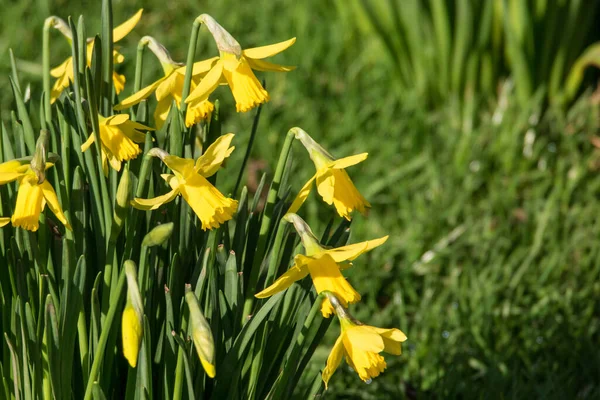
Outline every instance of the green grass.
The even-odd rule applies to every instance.
[[[332,386],[324,397],[373,399],[407,397],[473,398],[490,397],[521,398],[596,398],[600,393],[599,321],[600,219],[598,210],[600,154],[590,141],[600,130],[597,106],[587,94],[567,112],[551,108],[540,118],[541,101],[532,101],[529,109],[517,105],[513,93],[506,94],[506,107],[487,100],[480,109],[492,111],[463,120],[452,103],[432,112],[421,109],[414,94],[394,91],[390,65],[377,55],[383,50],[347,27],[330,6],[321,2],[263,1],[235,5],[218,2],[179,1],[174,4],[153,0],[144,2],[145,16],[136,31],[120,43],[126,56],[127,93],[131,91],[136,40],[151,33],[170,50],[174,59],[183,61],[193,16],[205,12],[212,14],[247,47],[298,37],[298,42],[276,60],[299,66],[293,73],[265,75],[272,100],[264,107],[253,158],[266,161],[267,171],[274,169],[277,149],[289,127],[300,126],[338,156],[369,151],[369,160],[349,170],[356,184],[373,205],[369,218],[356,217],[351,240],[357,241],[390,233],[391,239],[381,248],[358,259],[348,276],[363,297],[363,303],[352,308],[358,318],[372,325],[400,327],[409,337],[401,357],[387,356],[388,370],[367,386],[343,364],[333,377]],[[24,83],[30,82],[34,100],[41,90],[41,28],[47,10],[60,16],[98,13],[100,5],[91,1],[76,6],[64,1],[22,1],[5,6],[4,21],[29,21],[30,25],[4,23],[0,28],[0,73],[6,77],[9,71],[8,48],[13,46]],[[223,129],[247,138],[254,113],[235,115],[230,111]],[[7,78],[0,79],[0,103],[3,121],[9,119],[12,99]],[[314,193],[304,209],[312,223],[332,217],[318,205]],[[52,66],[68,55],[68,44],[56,34],[52,42]],[[318,350],[316,366],[323,365],[338,332],[336,321],[329,330],[328,343]],[[114,1],[116,23],[135,12],[139,5]],[[297,191],[309,176],[308,168],[298,168],[292,191]],[[293,153],[295,165],[309,162],[306,153],[298,146]],[[228,111],[232,103],[228,91],[219,89],[218,96]],[[213,55],[215,50],[207,39],[201,46],[202,54]],[[160,74],[157,63],[154,75],[143,77],[147,84]],[[100,22],[88,17],[91,27]],[[148,54],[146,63],[155,63]],[[535,138],[529,146],[525,138]]]

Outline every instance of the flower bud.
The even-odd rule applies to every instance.
[[[154,228],[147,234],[145,236],[142,242],[142,246],[146,247],[150,247],[158,245],[162,245],[165,241],[169,239],[172,233],[174,224],[171,222],[159,225]]]
[[[40,135],[36,143],[36,149],[30,164],[31,169],[33,170],[36,175],[38,179],[38,184],[44,183],[45,179],[46,160],[48,145],[48,131],[44,129],[40,130]]]
[[[215,369],[214,346],[214,342],[210,326],[201,311],[196,297],[194,293],[191,289],[191,285],[187,284],[185,290],[186,290],[185,299],[189,309],[193,342],[203,367],[209,377],[214,378],[216,373]]]
[[[131,182],[128,168],[125,168],[118,185],[115,200],[115,206],[113,216],[113,222],[111,236],[115,241],[122,228],[124,220],[127,214],[128,207],[130,200],[130,184]]]
[[[122,315],[122,330],[123,352],[131,367],[136,367],[139,350],[143,334],[143,304],[137,281],[136,264],[128,260],[124,265],[127,282],[127,303]]]

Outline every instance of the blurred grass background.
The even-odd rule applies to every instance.
[[[356,184],[373,205],[369,218],[357,217],[353,224],[352,242],[390,233],[387,245],[359,259],[348,273],[353,284],[363,295],[363,303],[353,307],[357,317],[373,325],[402,328],[409,337],[401,357],[387,356],[388,370],[367,386],[344,366],[338,370],[325,397],[370,399],[431,397],[494,398],[598,398],[600,394],[600,332],[600,215],[598,211],[600,154],[598,98],[592,93],[596,75],[587,71],[583,87],[567,88],[572,64],[581,69],[592,61],[575,62],[588,46],[600,38],[593,22],[599,17],[596,2],[531,0],[329,1],[260,0],[251,2],[163,1],[113,1],[115,23],[120,23],[142,6],[145,10],[141,23],[120,45],[127,61],[120,68],[128,78],[125,93],[131,92],[135,48],[140,37],[151,34],[167,47],[175,60],[183,61],[193,18],[203,12],[210,13],[239,40],[243,47],[269,44],[297,36],[297,43],[275,60],[299,68],[288,74],[263,74],[272,99],[263,109],[253,156],[256,170],[270,172],[286,130],[299,125],[339,157],[367,150],[370,159],[349,171]],[[34,104],[41,93],[41,30],[45,16],[85,15],[89,33],[100,30],[98,1],[22,0],[4,3],[0,31],[0,116],[7,121],[12,105],[8,48],[13,48],[23,84],[30,84]],[[235,132],[240,148],[249,135],[254,113],[235,114],[230,93],[219,89],[225,131]],[[332,214],[311,197],[304,211],[317,232]],[[295,149],[295,193],[311,174],[303,148]],[[53,67],[69,54],[69,45],[57,32],[51,42]],[[147,52],[145,85],[162,75],[158,64]],[[323,366],[338,329],[335,323],[327,342],[316,354]],[[216,52],[209,36],[203,31],[200,55],[213,56]],[[232,160],[231,188],[241,154]],[[247,176],[249,187],[261,176]]]

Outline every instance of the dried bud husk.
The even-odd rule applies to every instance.
[[[40,135],[36,143],[36,149],[32,159],[30,163],[30,167],[36,175],[38,179],[38,184],[44,183],[45,179],[46,161],[48,145],[48,131],[44,129],[40,130]]]
[[[295,213],[287,213],[283,218],[287,221],[293,224],[294,227],[300,237],[305,250],[307,256],[311,256],[324,250],[324,248],[314,234],[311,229],[305,221]]]
[[[242,55],[242,48],[235,38],[216,21],[213,17],[208,14],[201,14],[198,18],[199,21],[206,25],[206,26],[212,35],[219,50],[221,52],[227,53],[235,55],[237,59],[240,59]]]

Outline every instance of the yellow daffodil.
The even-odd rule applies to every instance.
[[[143,210],[153,210],[175,199],[180,193],[199,218],[201,222],[203,230],[216,228],[226,221],[231,219],[237,208],[238,201],[226,197],[206,179],[216,173],[224,161],[233,151],[235,147],[229,147],[234,135],[230,133],[220,137],[195,161],[170,155],[164,151],[156,148],[152,149],[149,154],[157,156],[172,170],[174,174],[162,174],[161,177],[168,183],[172,190],[168,193],[151,199],[136,198],[131,202],[134,207]]]
[[[214,341],[211,328],[201,311],[198,301],[194,293],[191,289],[191,285],[187,284],[185,287],[185,298],[190,314],[190,320],[192,335],[192,339],[202,365],[207,374],[210,378],[214,378],[216,374],[215,361]]]
[[[140,41],[147,45],[159,59],[163,68],[164,76],[156,81],[125,99],[121,103],[114,107],[115,110],[122,110],[137,104],[154,93],[158,102],[154,114],[154,118],[157,129],[162,127],[169,113],[174,100],[178,108],[180,107],[186,67],[182,64],[173,61],[165,48],[152,37],[146,36]],[[208,118],[215,107],[211,102],[207,99],[189,106],[185,118],[185,122],[188,127]],[[191,86],[192,90],[197,86],[201,79],[210,69],[216,58],[209,60],[198,62],[193,65]]]
[[[154,129],[133,121],[129,121],[129,115],[125,114],[119,114],[106,118],[98,114],[102,157],[102,162],[105,175],[108,173],[107,161],[113,169],[119,171],[121,168],[121,162],[136,158],[142,152],[137,143],[141,143],[145,141],[145,135],[143,131],[154,130]],[[81,151],[85,151],[95,142],[95,134],[92,133],[86,142],[81,145]]]
[[[219,84],[228,84],[236,101],[236,108],[238,112],[245,112],[269,100],[269,95],[255,76],[253,70],[262,71],[274,71],[285,72],[292,71],[294,67],[279,65],[264,61],[262,59],[278,54],[294,44],[295,38],[276,44],[243,50],[238,42],[220,25],[210,16],[203,13],[199,18],[207,27],[213,36],[220,53],[210,70],[185,101],[193,106],[206,100]]]
[[[6,226],[9,222],[10,224],[11,219],[10,217],[0,217],[0,227]]]
[[[70,230],[72,229],[62,210],[55,192],[52,186],[45,178],[45,170],[53,166],[53,163],[46,162],[47,133],[43,130],[37,143],[35,155],[30,163],[25,163],[19,160],[13,160],[0,164],[0,185],[14,181],[18,181],[18,188],[15,208],[11,220],[13,226],[36,232],[39,227],[39,216],[47,204],[58,219]]]
[[[296,139],[300,140],[307,150],[316,167],[316,174],[303,186],[288,212],[294,213],[300,208],[308,196],[316,179],[317,191],[328,205],[334,205],[339,215],[350,221],[351,214],[355,209],[364,215],[371,204],[359,193],[345,170],[348,167],[364,161],[367,157],[367,152],[339,159],[334,158],[305,132],[299,128],[293,128]]]
[[[266,298],[286,289],[294,283],[310,274],[317,293],[328,291],[334,293],[346,307],[349,303],[355,303],[359,301],[361,296],[342,275],[341,270],[351,266],[350,262],[362,254],[382,244],[387,240],[388,236],[368,241],[335,248],[327,248],[321,245],[305,221],[295,214],[287,214],[284,218],[293,224],[300,237],[305,248],[306,255],[299,254],[295,256],[295,264],[271,285],[255,295],[258,298]],[[321,311],[324,317],[329,317],[333,311],[332,305],[326,297],[322,304]]]
[[[132,261],[128,260],[124,265],[127,282],[127,299],[126,306],[123,312],[121,325],[123,350],[124,355],[131,367],[136,367],[137,363],[139,350],[143,334],[143,305],[141,296],[137,282],[136,266]]]
[[[51,92],[51,103],[54,103],[64,89],[68,88],[73,79],[73,59],[70,57],[57,67],[51,70],[50,73],[56,80]],[[113,42],[115,43],[119,41],[132,31],[141,18],[143,10],[141,8],[133,17],[113,29]],[[118,94],[123,90],[125,83],[125,76],[113,71],[113,82],[116,94]],[[86,60],[87,66],[91,66],[94,42],[93,38],[87,38]],[[66,25],[63,21],[57,24],[58,28],[69,41],[73,40],[69,28],[64,29]],[[119,64],[124,61],[124,57],[117,50],[113,50],[113,64]]]
[[[343,355],[347,362],[363,381],[367,382],[372,378],[376,377],[386,369],[386,361],[379,353],[384,352],[395,355],[401,355],[401,343],[407,340],[406,336],[401,330],[394,328],[385,329],[362,324],[354,319],[337,300],[337,298],[328,293],[327,296],[334,305],[341,325],[341,333],[334,345],[328,358],[326,367],[321,375],[326,387],[331,377],[339,365]]]

